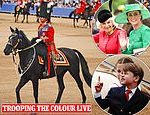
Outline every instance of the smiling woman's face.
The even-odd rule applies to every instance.
[[[110,18],[104,22],[99,25],[101,25],[101,29],[107,33],[111,32],[113,30],[114,24],[112,19]]]
[[[139,11],[132,11],[127,13],[128,20],[132,25],[139,24],[137,23],[141,22],[141,15]]]

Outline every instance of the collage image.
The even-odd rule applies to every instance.
[[[119,115],[123,114],[125,115],[132,114],[136,114],[142,110],[148,104],[149,100],[149,96],[147,88],[149,87],[149,80],[144,80],[149,78],[149,69],[147,65],[140,60],[139,60],[138,56],[141,55],[148,49],[150,41],[149,37],[150,31],[149,27],[148,22],[150,16],[149,11],[141,2],[137,1],[125,0],[120,2],[116,2],[111,0],[102,5],[96,13],[94,17],[94,20],[92,32],[92,37],[94,40],[96,47],[97,45],[98,50],[106,54],[107,58],[98,65],[93,75],[92,80],[92,91],[93,97],[100,108],[101,108],[110,114]]]
[[[150,47],[150,0],[0,0],[0,69],[0,107],[2,115],[16,114],[19,115],[41,115],[45,114],[62,115],[79,115],[83,114],[88,115],[148,115],[150,111],[150,105],[149,101],[150,97]]]
[[[102,109],[110,114],[119,115],[123,114],[125,115],[132,114],[136,114],[143,110],[143,108],[147,106],[149,101],[149,94],[147,89],[149,89],[149,67],[138,58],[138,56],[143,55],[146,50],[148,50],[150,39],[149,40],[150,29],[148,23],[150,16],[149,10],[142,3],[138,1],[126,0],[119,2],[111,0],[102,5],[96,13],[94,17],[94,21],[92,31],[92,37],[99,51],[107,55],[107,58],[98,65],[93,75],[92,80],[92,87],[91,85],[93,97],[98,105]]]

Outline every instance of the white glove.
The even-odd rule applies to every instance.
[[[40,43],[38,42],[42,41],[42,39],[38,39],[37,38],[36,43]]]

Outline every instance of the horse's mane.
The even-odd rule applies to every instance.
[[[30,41],[21,29],[19,32],[23,37],[24,38],[28,41],[30,42]]]

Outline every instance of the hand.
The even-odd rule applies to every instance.
[[[119,38],[119,42],[122,50],[126,50],[127,46],[127,40],[126,39],[122,37],[123,38]]]
[[[36,43],[38,43],[42,41],[42,39],[36,39]]]
[[[96,93],[102,92],[101,91],[102,87],[103,87],[103,83],[100,82],[100,75],[98,78],[98,81],[95,87]]]

